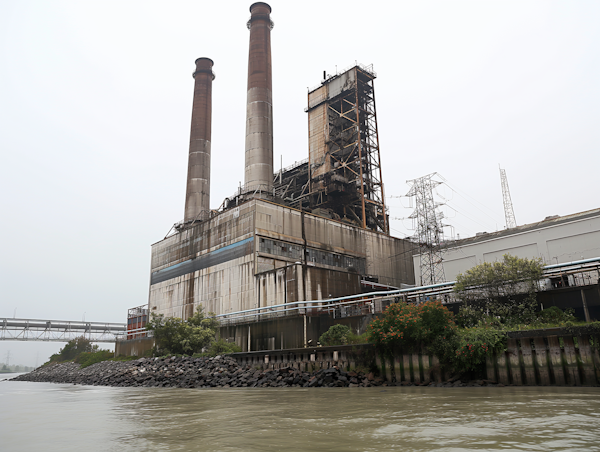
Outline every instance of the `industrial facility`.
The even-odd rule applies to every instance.
[[[545,265],[562,264],[600,256],[600,208],[565,216],[550,216],[539,222],[514,227],[495,232],[482,232],[473,237],[445,242],[440,251],[444,258],[440,261],[446,281],[454,281],[458,274],[484,262],[493,262],[502,258],[506,254],[529,259],[540,258]],[[416,252],[413,258],[417,284],[421,284],[419,273],[422,254]]]
[[[196,63],[185,211],[183,221],[176,223],[166,238],[152,245],[149,312],[186,319],[199,309],[219,315],[259,308],[268,308],[306,300],[320,300],[365,292],[374,288],[391,289],[414,284],[413,242],[389,236],[389,221],[385,206],[375,103],[373,68],[358,64],[342,72],[326,78],[308,94],[308,159],[274,174],[273,167],[273,120],[271,58],[271,7],[259,1],[251,6],[248,73],[244,184],[216,210],[210,207],[211,112],[212,103],[213,60],[199,57]],[[247,350],[260,348],[265,341],[259,336],[254,343],[247,332],[232,332],[230,337]],[[303,346],[299,343],[284,344],[280,346]],[[270,337],[275,333],[263,332]]]

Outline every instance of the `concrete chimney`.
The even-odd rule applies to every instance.
[[[273,24],[270,19],[271,6],[262,2],[256,2],[250,7],[251,17],[248,23],[250,35],[248,74],[247,109],[245,153],[245,191],[252,191],[259,190],[271,192],[273,184],[273,141],[272,96],[271,49],[270,34]]]
[[[211,145],[211,120],[212,98],[212,82],[215,77],[212,70],[213,61],[207,58],[199,58],[195,61],[196,69],[193,75],[195,80],[193,104],[190,139],[187,184],[184,221],[200,220],[208,218],[210,210],[210,167]]]

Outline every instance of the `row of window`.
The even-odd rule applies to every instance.
[[[361,274],[365,274],[365,259],[348,256],[310,248],[307,248],[306,261],[309,262],[353,270]],[[273,255],[284,257],[297,260],[302,260],[302,247],[298,245],[294,245],[269,239],[261,238],[259,242],[259,251]]]

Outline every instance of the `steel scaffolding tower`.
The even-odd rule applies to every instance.
[[[500,173],[502,190],[504,209],[506,224],[507,229],[514,228],[517,226],[512,203],[505,169],[500,168]]]
[[[350,221],[363,228],[389,233],[388,219],[385,206],[380,158],[375,101],[374,82],[376,75],[371,66],[357,65],[343,72],[328,78],[317,88],[308,93],[309,137],[310,204],[312,209],[320,208],[329,210],[335,218]]]
[[[435,203],[433,196],[433,188],[442,183],[432,179],[438,173],[431,174],[406,182],[413,185],[406,196],[415,196],[415,210],[410,217],[416,221],[416,227],[415,238],[419,247],[420,255],[420,271],[421,285],[441,283],[445,281],[441,244],[443,236],[443,226],[440,221],[443,216],[435,210],[440,204]]]

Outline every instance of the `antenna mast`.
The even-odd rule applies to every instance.
[[[517,226],[510,194],[509,187],[505,170],[499,167],[500,171],[501,182],[503,199],[504,209],[506,224],[507,229],[515,228]]]
[[[443,226],[440,221],[442,217],[442,213],[436,213],[436,209],[440,204],[435,203],[433,196],[433,188],[442,183],[431,179],[438,173],[432,173],[417,179],[406,181],[412,185],[406,196],[415,196],[415,210],[410,217],[416,220],[416,231],[415,235],[420,253],[420,272],[421,284],[424,285],[440,283],[445,281],[443,262],[443,253],[441,247],[441,243],[443,236]]]

